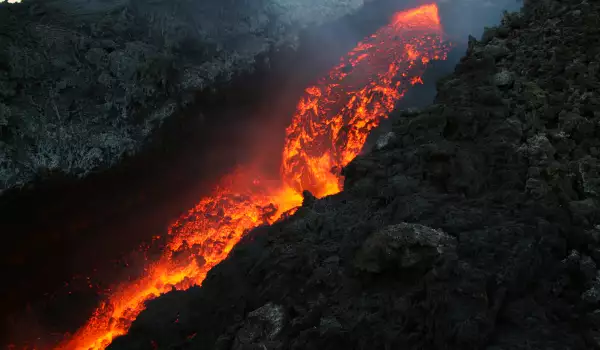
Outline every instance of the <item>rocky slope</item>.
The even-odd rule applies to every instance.
[[[135,153],[163,120],[192,101],[194,92],[214,86],[254,67],[258,58],[266,58],[270,50],[296,44],[298,32],[303,28],[339,18],[363,6],[363,0],[298,1],[294,0],[223,1],[69,0],[25,0],[18,4],[0,3],[0,190],[29,183],[36,177],[55,173],[82,176],[97,168],[113,164],[124,155]]]
[[[600,217],[599,197],[600,138],[600,2],[588,0],[544,0],[527,2],[521,13],[506,14],[501,26],[486,31],[480,41],[471,38],[468,51],[452,75],[440,81],[435,104],[420,111],[399,113],[390,142],[352,162],[345,170],[345,191],[318,201],[307,193],[303,207],[292,217],[269,227],[257,229],[238,245],[229,258],[211,271],[202,288],[170,293],[150,303],[125,337],[115,340],[109,349],[491,349],[600,349]]]

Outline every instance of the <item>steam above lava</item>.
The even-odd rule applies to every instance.
[[[146,267],[143,277],[135,281],[121,284],[97,308],[87,323],[72,336],[68,336],[56,349],[105,349],[116,336],[125,334],[133,321],[144,308],[144,302],[176,288],[184,289],[201,284],[209,271],[226,257],[246,232],[258,226],[275,222],[285,213],[302,204],[302,190],[308,190],[318,197],[334,194],[342,190],[340,170],[359,154],[370,131],[391,112],[395,104],[409,87],[419,82],[428,61],[446,58],[447,49],[442,43],[442,31],[436,5],[426,5],[395,14],[391,23],[357,45],[326,77],[307,89],[286,132],[286,140],[283,152],[280,181],[268,182],[251,166],[241,168],[222,180],[211,196],[205,198],[169,228],[170,241],[161,258]]]

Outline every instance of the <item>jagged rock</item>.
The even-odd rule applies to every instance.
[[[320,321],[319,327],[320,331],[322,334],[330,332],[338,332],[344,329],[343,328],[343,327],[338,320],[334,317],[323,317]]]
[[[578,161],[578,169],[582,184],[583,188],[585,194],[596,197],[600,196],[600,165],[597,159],[593,157],[587,156]]]
[[[304,207],[309,207],[313,205],[316,200],[316,198],[310,191],[306,190],[305,189],[302,193],[303,198],[302,205]]]
[[[518,29],[524,27],[526,23],[525,18],[521,12],[506,12],[503,17],[502,20],[502,24],[511,28],[512,29]]]
[[[382,175],[385,170],[383,166],[374,159],[370,157],[358,157],[358,158],[349,163],[342,171],[342,175],[345,177],[344,182],[344,188],[353,188],[355,181],[359,180],[367,177],[366,174],[373,175],[378,174]],[[373,178],[370,175],[369,178]]]
[[[263,306],[249,313],[247,319],[242,328],[238,330],[231,350],[275,349],[277,346],[272,342],[282,330],[286,321],[286,315],[282,306],[268,303]]]
[[[535,199],[541,199],[550,193],[551,189],[546,182],[539,179],[533,178],[529,178],[526,182],[525,187],[526,191]]]
[[[542,107],[546,101],[546,92],[534,82],[527,82],[522,85],[524,86],[523,91],[523,95],[525,100],[528,107],[534,109]]]
[[[396,138],[396,137],[395,133],[391,132],[389,132],[385,134],[381,136],[380,136],[376,142],[375,149],[381,149],[388,145],[392,140]]]
[[[107,59],[107,53],[104,49],[100,48],[91,48],[86,54],[85,58],[88,61],[92,64],[99,66],[105,64],[105,60]]]
[[[600,271],[598,271],[598,275],[597,275],[595,280],[591,283],[591,286],[581,295],[582,299],[585,303],[593,305],[597,305],[600,301]]]
[[[586,281],[591,282],[596,276],[597,271],[597,267],[596,263],[592,260],[592,258],[586,255],[581,258],[580,263],[579,261],[580,266],[579,268],[583,275]]]
[[[510,54],[510,50],[505,46],[501,44],[490,44],[486,46],[485,45],[484,52],[485,53],[491,56],[495,59],[497,60],[502,58]],[[505,84],[508,85],[510,84]]]
[[[527,140],[527,143],[522,146],[520,150],[528,157],[533,164],[546,164],[547,161],[553,158],[556,152],[552,144],[549,140],[545,134],[537,134]]]
[[[511,86],[514,80],[512,73],[508,71],[502,71],[498,73],[495,74],[493,79],[496,86],[503,87],[507,87]]]
[[[597,201],[592,198],[588,198],[583,200],[569,202],[569,208],[574,220],[578,222],[586,223],[587,225],[597,223],[600,217],[600,208],[598,205]]]
[[[495,27],[485,27],[481,38],[481,43],[484,44],[484,45],[489,43],[497,34],[497,28]]]
[[[360,270],[377,273],[393,269],[407,269],[416,268],[420,270],[427,270],[444,252],[452,247],[453,239],[441,231],[432,229],[423,225],[402,223],[397,225],[389,226],[372,234],[365,242],[357,254],[354,265]]]

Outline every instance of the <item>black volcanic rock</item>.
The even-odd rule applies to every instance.
[[[483,41],[471,40],[470,48],[453,75],[441,80],[435,104],[416,113],[403,115],[393,127],[393,141],[355,160],[345,170],[345,191],[301,208],[295,215],[271,226],[254,231],[234,249],[230,257],[212,270],[202,287],[169,294],[150,302],[126,336],[116,339],[108,349],[170,349],[512,349],[600,349],[600,246],[598,193],[599,115],[596,111],[600,78],[600,3],[588,0],[528,1],[521,13],[507,14],[501,27],[486,31]],[[267,307],[282,317],[257,323],[256,310]],[[497,73],[510,72],[510,84],[498,84]],[[186,321],[176,325],[169,322],[176,315]],[[261,336],[242,336],[262,330]]]
[[[442,232],[417,224],[402,223],[395,225],[391,225],[373,233],[367,238],[357,253],[355,259],[355,267],[363,272],[375,273],[392,272],[402,274],[416,270],[420,274],[427,272],[438,259],[443,256],[446,251],[454,247],[453,239]]]
[[[299,32],[305,28],[329,22],[354,12],[363,6],[363,0],[308,0],[304,1],[268,0],[243,1],[237,0],[180,0],[174,1],[104,0],[25,0],[17,4],[0,3],[0,194],[6,189],[27,185],[37,179],[46,179],[51,175],[85,176],[93,171],[113,165],[123,157],[137,153],[164,121],[193,102],[196,93],[225,85],[235,76],[256,68],[274,50],[297,47]]]

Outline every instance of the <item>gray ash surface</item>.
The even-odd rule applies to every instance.
[[[480,41],[471,38],[468,51],[451,76],[440,80],[435,104],[415,112],[399,112],[388,144],[354,160],[345,170],[345,190],[337,195],[308,202],[293,216],[270,227],[255,229],[234,250],[229,258],[212,270],[201,288],[170,293],[150,302],[126,336],[116,339],[108,349],[488,349],[600,349],[600,242],[600,181],[600,2],[588,0],[528,1],[521,13],[506,14],[502,25],[486,31]]]

